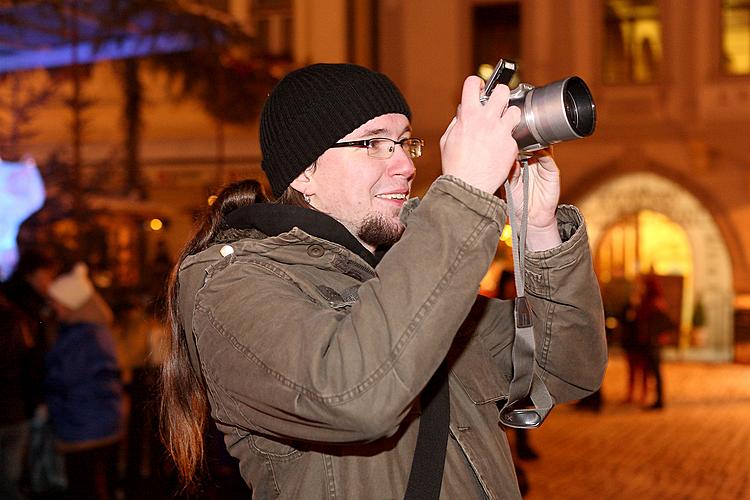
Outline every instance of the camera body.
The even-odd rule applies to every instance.
[[[542,149],[553,144],[589,136],[594,132],[596,124],[596,107],[589,88],[580,77],[571,76],[540,87],[535,87],[526,83],[521,83],[511,91],[508,105],[521,108],[521,118],[519,123],[514,129],[512,134],[518,145],[521,156]],[[500,83],[507,85],[516,72],[518,67],[514,61],[501,59],[488,80],[480,100],[485,103],[495,86]]]

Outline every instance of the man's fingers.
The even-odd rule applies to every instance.
[[[511,106],[504,110],[502,115],[502,119],[507,123],[511,130],[516,127],[520,121],[521,115],[521,109],[515,106]]]
[[[510,91],[506,85],[500,84],[495,87],[489,98],[483,105],[480,100],[481,92],[484,86],[484,81],[479,77],[475,75],[471,75],[465,79],[462,92],[462,99],[457,116],[460,120],[462,116],[462,110],[477,110],[484,107],[483,112],[496,116],[498,120],[507,115],[506,121],[511,127],[515,127],[520,119],[520,109],[516,109],[512,110],[507,107]]]
[[[555,174],[559,174],[559,168],[556,163],[549,149],[544,149],[534,153],[533,157],[531,161],[544,173]]]
[[[520,162],[518,161],[517,160],[511,170],[510,178],[510,182],[512,185],[516,185],[520,181],[521,177],[521,169]]]
[[[485,104],[486,106],[494,110],[493,113],[497,113],[497,116],[501,116],[506,110],[510,93],[510,90],[508,86],[503,84],[497,84]]]
[[[540,167],[546,171],[551,172],[558,172],[559,168],[551,155],[546,155],[539,158],[538,163]]]
[[[481,78],[475,75],[471,75],[465,79],[462,91],[461,105],[469,109],[481,107],[480,98],[481,89],[484,82]]]
[[[457,121],[457,117],[454,116],[454,117],[446,129],[440,140],[440,147],[443,148],[447,139],[451,132]]]

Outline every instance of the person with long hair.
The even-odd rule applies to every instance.
[[[222,431],[228,452],[239,460],[240,473],[256,498],[521,498],[507,441],[495,402],[508,399],[514,370],[528,366],[530,391],[547,391],[556,403],[578,399],[599,388],[606,363],[602,306],[582,217],[575,207],[559,206],[559,169],[549,154],[530,159],[526,267],[538,357],[512,355],[514,338],[513,302],[478,297],[479,284],[493,257],[507,216],[505,202],[493,194],[508,177],[515,195],[524,191],[512,130],[521,118],[518,108],[508,106],[509,88],[500,84],[484,104],[480,102],[483,80],[473,75],[465,80],[460,108],[441,139],[442,172],[421,200],[409,198],[424,141],[412,136],[410,107],[394,83],[383,74],[353,64],[315,64],[291,72],[280,81],[268,97],[260,117],[261,164],[277,201],[258,204],[260,191],[231,187],[222,192],[180,257],[170,283],[171,352],[163,367],[163,432],[183,482],[190,487],[200,480],[205,432],[209,419]]]
[[[166,446],[187,486],[192,486],[194,479],[193,474],[202,467],[205,442],[205,430],[209,416],[206,388],[201,377],[191,368],[185,330],[178,315],[179,287],[177,277],[174,273],[169,282],[167,294],[167,320],[172,331],[169,352],[162,365],[162,395],[161,402],[162,428]],[[225,216],[238,208],[268,201],[260,183],[253,179],[245,179],[225,186],[209,207],[201,216],[192,237],[184,246],[178,260],[178,266],[188,257],[204,250],[215,243],[222,232],[231,232],[223,222]]]

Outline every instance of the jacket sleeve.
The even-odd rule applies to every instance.
[[[348,311],[338,311],[309,300],[295,283],[261,263],[234,254],[211,270],[205,286],[197,292],[191,323],[203,373],[216,420],[244,429],[292,439],[331,442],[369,441],[393,434],[448,352],[455,335],[473,305],[480,281],[494,256],[505,215],[502,201],[449,176],[437,179],[411,216],[404,234],[377,266],[377,276],[359,286],[359,299]]]
[[[535,369],[557,404],[584,397],[600,388],[607,362],[607,350],[604,325],[604,315],[599,286],[594,272],[585,224],[577,208],[564,205],[558,208],[557,217],[563,243],[555,248],[538,252],[527,252],[525,259],[525,290],[531,306],[535,340]],[[508,329],[496,327],[482,337],[503,374],[512,373],[512,339],[508,338]]]

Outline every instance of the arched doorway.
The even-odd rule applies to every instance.
[[[687,347],[705,345],[705,329],[694,327],[694,319],[704,316],[694,313],[704,310],[700,297],[695,295],[693,283],[693,259],[691,246],[685,230],[665,215],[651,210],[641,210],[625,217],[606,230],[594,250],[595,268],[602,286],[605,309],[608,313],[608,326],[614,335],[622,333],[618,327],[618,319],[622,320],[629,297],[635,290],[635,282],[640,275],[649,274],[658,282],[665,296],[669,316],[679,327],[675,335],[669,337],[669,345],[683,350]]]
[[[600,278],[604,284],[612,277],[606,271],[607,249],[615,248],[607,240],[617,236],[612,231],[619,231],[625,238],[629,227],[634,227],[646,232],[641,236],[655,238],[653,231],[644,228],[650,223],[662,228],[670,228],[674,235],[684,234],[689,245],[688,249],[673,237],[668,241],[672,252],[681,252],[692,257],[691,268],[677,270],[673,275],[681,275],[691,295],[686,301],[686,315],[693,312],[692,298],[699,297],[705,312],[705,341],[698,345],[682,342],[679,348],[668,353],[686,359],[713,361],[731,361],[733,354],[733,305],[732,270],[726,245],[713,219],[697,198],[674,182],[651,172],[640,172],[620,176],[594,190],[577,203],[585,217],[591,243],[600,272]],[[646,272],[642,265],[684,261],[685,257],[673,259],[671,254],[666,259],[649,251],[649,257],[635,255],[632,259],[624,256],[623,262],[633,261],[638,266],[626,272]],[[630,248],[652,247],[667,244],[652,241],[648,243],[640,242]],[[661,269],[662,274],[671,274],[669,270]]]

